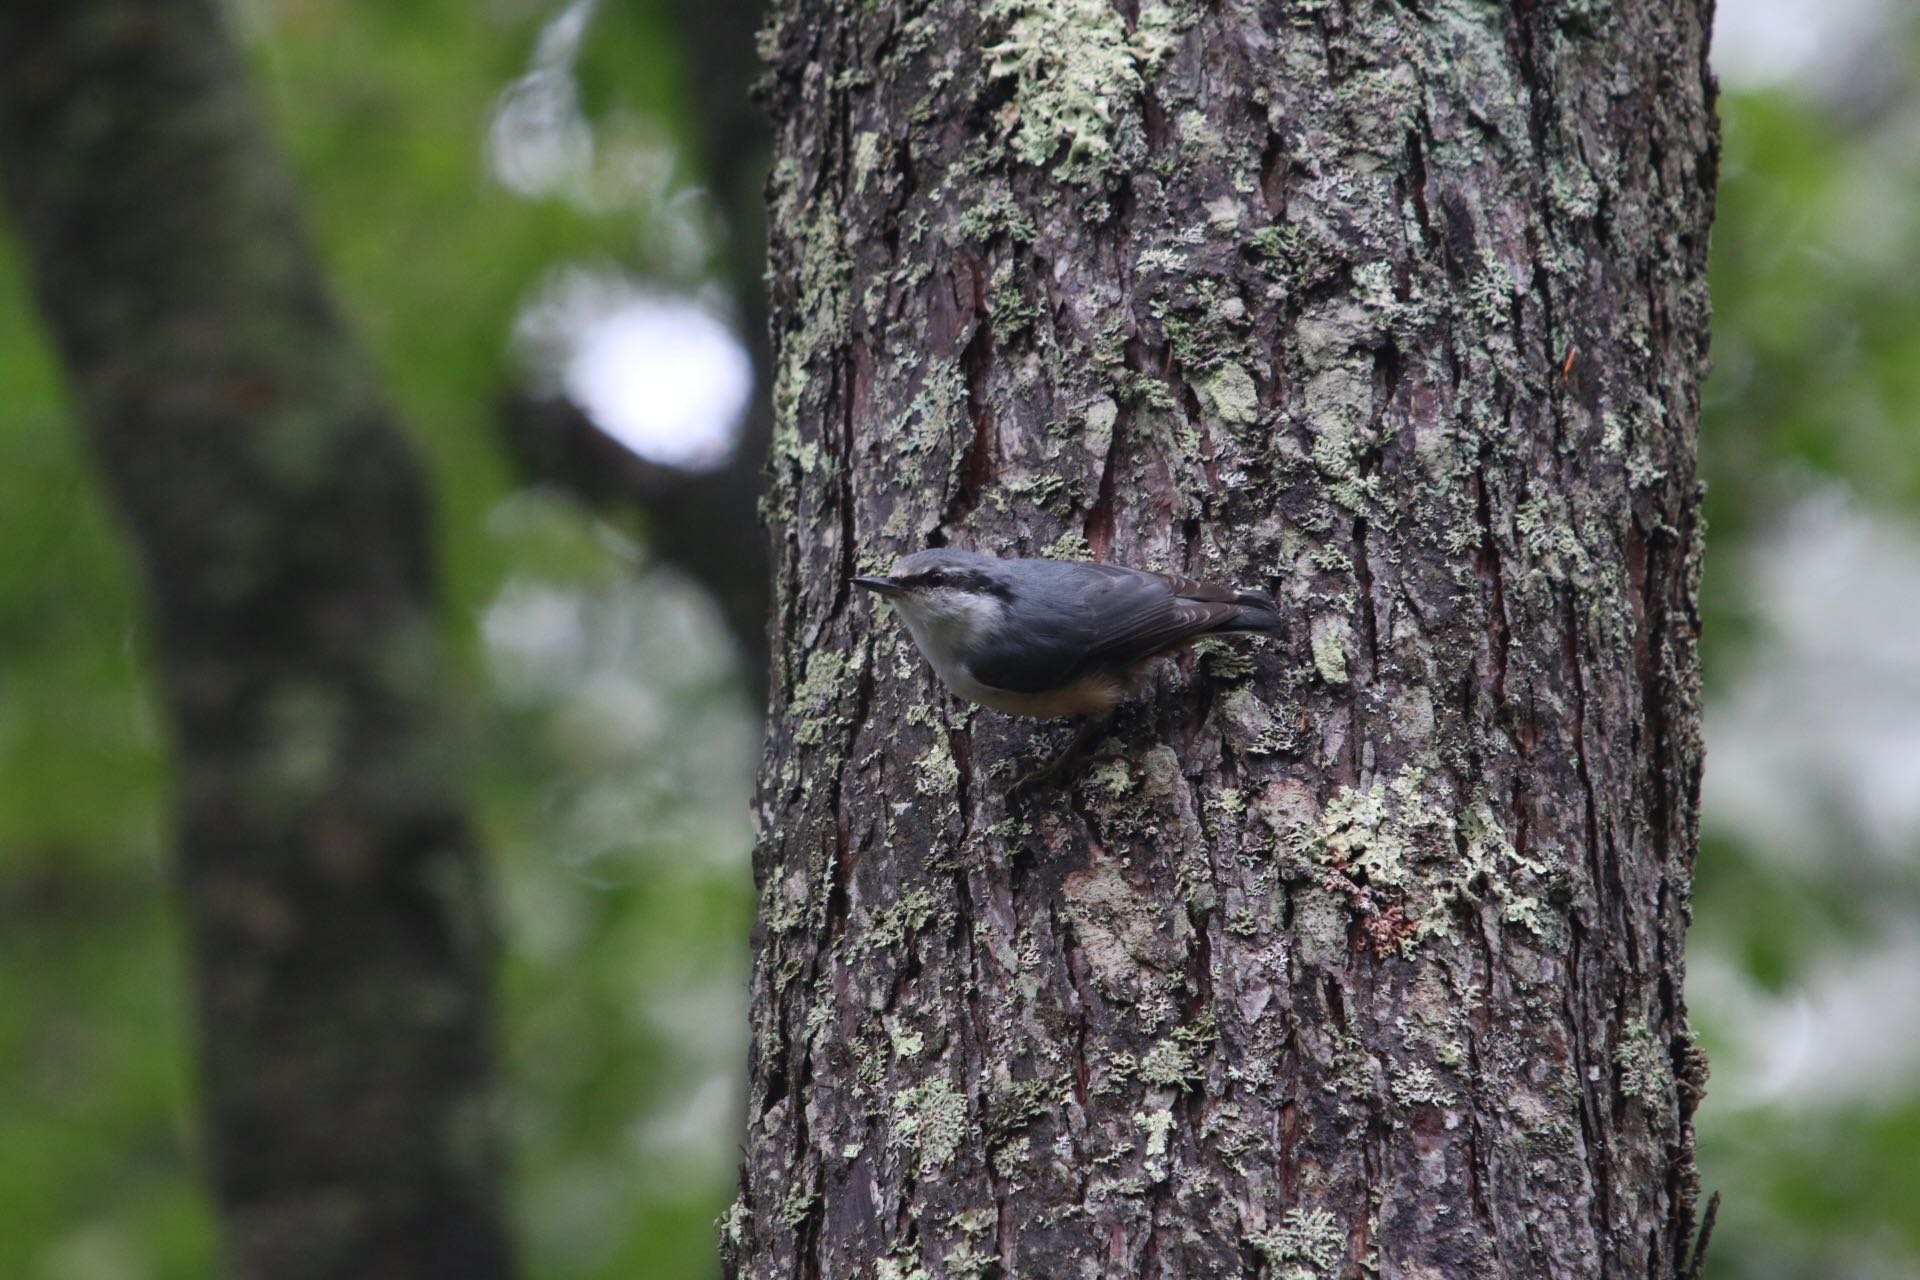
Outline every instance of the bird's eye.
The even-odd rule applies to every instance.
[[[937,587],[946,585],[946,576],[940,571],[934,570],[926,573],[923,577],[923,584],[930,587]]]

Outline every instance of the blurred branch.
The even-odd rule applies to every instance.
[[[706,589],[737,642],[756,707],[764,712],[768,663],[766,612],[769,598],[764,539],[757,510],[766,446],[764,434],[746,434],[730,463],[712,472],[693,472],[648,462],[600,430],[577,404],[564,397],[517,393],[508,397],[500,417],[520,469],[531,478],[560,486],[588,505],[616,510],[637,508],[648,520],[648,548]],[[769,415],[757,396],[747,424],[749,432],[763,432]]]
[[[764,186],[773,144],[765,111],[755,100],[754,85],[765,69],[755,41],[767,11],[765,0],[668,0],[696,72],[692,85],[698,142],[715,201],[726,219],[729,235],[723,248],[729,274],[758,354],[767,348],[765,278],[766,242]]]
[[[447,656],[438,630],[426,482],[319,280],[282,167],[261,127],[216,0],[20,0],[0,8],[0,179],[43,312],[145,575],[163,694],[177,750],[177,857],[192,945],[210,1158],[232,1272],[245,1277],[506,1277],[514,1271],[499,1206],[488,1043],[490,939],[476,839],[457,793],[456,737],[439,704]]]
[[[648,518],[652,549],[703,586],[717,602],[739,646],[757,708],[766,708],[770,585],[766,545],[758,508],[772,426],[768,379],[770,360],[764,274],[765,257],[764,182],[771,145],[765,119],[750,91],[761,65],[754,41],[766,7],[761,0],[728,0],[717,4],[670,0],[693,67],[694,111],[706,176],[725,225],[721,264],[738,307],[742,341],[748,346],[756,376],[755,390],[735,453],[724,469],[699,474],[645,462],[604,434],[578,406],[564,398],[515,393],[507,398],[503,420],[511,449],[528,476],[565,488],[594,506],[637,509]]]

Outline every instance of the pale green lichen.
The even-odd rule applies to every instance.
[[[855,1035],[854,1044],[856,1060],[856,1073],[861,1084],[865,1086],[877,1086],[886,1078],[888,1067],[888,1056],[869,1034],[858,1031]]]
[[[918,1031],[905,1027],[900,1020],[890,1017],[885,1019],[883,1024],[894,1052],[901,1059],[911,1059],[916,1057],[924,1050],[924,1036]]]
[[[1577,160],[1563,156],[1550,165],[1548,195],[1557,212],[1567,219],[1581,221],[1593,218],[1599,212],[1602,192],[1591,171]]]
[[[777,1217],[782,1224],[791,1227],[797,1227],[808,1217],[819,1198],[818,1193],[808,1181],[796,1180],[789,1188]]]
[[[1652,458],[1642,453],[1636,453],[1627,460],[1627,470],[1629,486],[1637,490],[1651,488],[1666,478],[1668,472],[1655,463]]]
[[[1337,1266],[1344,1252],[1344,1237],[1333,1214],[1321,1209],[1302,1209],[1297,1207],[1287,1211],[1280,1226],[1245,1236],[1246,1242],[1273,1268],[1276,1280],[1317,1280]]]
[[[922,455],[942,446],[954,436],[966,402],[967,392],[965,377],[957,361],[942,359],[928,368],[912,401],[894,425],[893,438],[900,440],[910,455]],[[950,464],[955,471],[964,463],[964,455],[957,450]]]
[[[1086,182],[1119,167],[1122,131],[1139,135],[1138,102],[1147,75],[1172,50],[1174,21],[1161,0],[1143,2],[1136,31],[1130,34],[1119,10],[1104,0],[995,0],[989,14],[1006,25],[1006,37],[987,50],[989,77],[1017,82],[1009,113],[1014,123],[1013,143],[1016,154],[1029,165],[1046,166],[1062,154],[1055,173],[1066,182]]]
[[[1352,573],[1353,561],[1345,551],[1336,545],[1324,545],[1315,549],[1309,558],[1311,564],[1317,569],[1323,572],[1342,574]]]
[[[1207,800],[1207,810],[1214,815],[1229,817],[1236,817],[1245,810],[1246,800],[1244,791],[1236,787],[1223,787]]]
[[[1134,1071],[1143,1082],[1164,1087],[1186,1089],[1189,1081],[1198,1077],[1198,1070],[1187,1047],[1173,1040],[1163,1040],[1140,1059]]]
[[[1628,425],[1625,419],[1613,411],[1606,411],[1601,416],[1602,428],[1601,447],[1611,453],[1620,454],[1625,450],[1628,432]]]
[[[1245,302],[1225,281],[1189,273],[1166,283],[1150,304],[1149,313],[1160,322],[1180,366],[1189,372],[1222,370],[1227,364],[1251,362],[1253,356],[1247,333],[1248,315]],[[1227,411],[1257,412],[1257,401],[1251,375],[1244,367],[1219,390],[1228,398]],[[1197,244],[1208,238],[1205,226],[1190,228],[1189,237]],[[1204,378],[1195,386],[1204,398],[1213,391]]]
[[[1169,1135],[1174,1125],[1174,1118],[1170,1109],[1163,1108],[1150,1112],[1137,1112],[1134,1116],[1135,1124],[1146,1133],[1145,1154],[1148,1159],[1164,1157],[1167,1152]]]
[[[765,923],[770,937],[777,940],[805,928],[811,919],[807,872],[796,869],[778,880],[769,879],[760,896],[760,917]],[[796,952],[781,948],[781,958],[775,969],[775,984],[783,989],[799,974],[799,962]]]
[[[915,1153],[922,1177],[950,1163],[968,1132],[966,1099],[944,1079],[937,1078],[922,1083],[895,1096],[892,1109],[892,1138],[894,1143]]]
[[[1670,1057],[1656,1041],[1647,1018],[1643,1016],[1628,1021],[1614,1050],[1614,1062],[1621,1072],[1621,1091],[1652,1109],[1664,1106],[1672,1094],[1674,1083]]]
[[[1243,680],[1254,674],[1257,668],[1253,655],[1248,649],[1214,639],[1203,639],[1192,648],[1207,675],[1215,681],[1228,682]]]
[[[1359,414],[1371,397],[1371,375],[1356,364],[1329,368],[1309,378],[1306,391],[1316,429],[1310,458],[1321,474],[1328,498],[1350,511],[1360,512],[1378,495],[1381,482],[1379,475],[1362,475],[1360,460],[1365,444],[1360,430],[1349,420]]]
[[[1146,0],[1139,5],[1133,43],[1144,69],[1149,73],[1158,69],[1176,50],[1180,42],[1180,33],[1191,27],[1197,19],[1197,11],[1180,9],[1164,0]]]
[[[1391,1091],[1396,1102],[1405,1108],[1417,1105],[1453,1106],[1457,1098],[1442,1085],[1433,1070],[1423,1064],[1417,1064],[1404,1070],[1391,1084]]]
[[[1016,243],[1030,243],[1037,234],[1037,227],[1030,213],[1016,202],[1004,187],[996,187],[974,202],[961,216],[958,223],[958,230],[963,237],[984,242],[1003,234]]]
[[[1249,252],[1259,261],[1264,272],[1278,282],[1284,292],[1300,292],[1332,280],[1347,269],[1350,249],[1339,233],[1314,221],[1304,221],[1265,227],[1251,233],[1244,241]]]
[[[1029,298],[1024,287],[1024,276],[1010,258],[995,268],[990,297],[990,311],[992,324],[997,337],[1010,337],[1030,329],[1042,312],[1039,305]]]
[[[1498,907],[1502,922],[1520,925],[1542,941],[1558,945],[1564,934],[1559,920],[1536,897],[1516,890],[1511,877],[1521,871],[1543,879],[1554,874],[1553,864],[1542,859],[1521,857],[1502,829],[1490,805],[1484,797],[1471,804],[1458,822],[1466,856],[1463,865],[1440,885],[1433,906],[1419,919],[1418,936],[1453,936],[1450,908],[1457,902],[1479,903],[1489,896]]]
[[[1204,406],[1215,420],[1229,426],[1249,426],[1257,421],[1259,413],[1258,390],[1253,376],[1239,364],[1230,363],[1223,365],[1200,380],[1197,389]]]
[[[923,930],[934,920],[947,920],[950,913],[944,910],[931,890],[923,887],[916,887],[906,891],[893,904],[873,914],[860,936],[860,944],[864,949],[873,950],[899,945],[911,934]]]
[[[971,1240],[963,1240],[943,1257],[948,1275],[963,1280],[984,1275],[998,1268],[998,1259],[994,1254],[980,1251]]]
[[[1349,679],[1346,638],[1347,627],[1344,619],[1321,615],[1313,620],[1311,627],[1311,646],[1316,669],[1323,680],[1332,685],[1345,685]]]
[[[831,1019],[834,1010],[829,991],[822,991],[820,982],[816,981],[812,997],[804,1022],[805,1031],[804,1038],[809,1041],[813,1040]]]
[[[802,678],[794,688],[790,717],[796,725],[794,740],[804,746],[820,745],[824,738],[827,709],[836,698],[846,679],[849,665],[846,655],[838,651],[821,649],[808,654]]]
[[[1038,474],[1015,474],[1003,476],[998,492],[989,495],[989,499],[1002,511],[1038,508],[1051,511],[1058,516],[1067,517],[1079,507],[1085,487],[1079,481],[1056,473]]]
[[[1291,853],[1311,859],[1343,878],[1326,884],[1326,888],[1342,887],[1353,908],[1368,920],[1377,944],[1396,946],[1403,954],[1429,937],[1456,937],[1452,916],[1459,905],[1479,907],[1491,901],[1504,921],[1521,925],[1552,947],[1565,937],[1562,922],[1533,895],[1521,892],[1513,880],[1520,872],[1545,879],[1557,873],[1549,852],[1532,859],[1518,853],[1499,827],[1489,804],[1482,797],[1457,818],[1442,796],[1431,796],[1425,770],[1407,765],[1389,783],[1341,788],[1310,829],[1303,809],[1291,819],[1279,813],[1271,796],[1259,807],[1263,817],[1281,831]],[[1305,896],[1296,926],[1306,928]]]
[[[1542,914],[1541,905],[1535,897],[1508,893],[1501,907],[1501,918],[1503,922],[1518,924],[1537,936],[1545,937],[1549,926]]]
[[[1089,773],[1088,780],[1091,785],[1105,791],[1109,798],[1118,799],[1136,789],[1130,768],[1125,760],[1110,760],[1101,763]]]
[[[1168,1138],[1174,1122],[1171,1110],[1164,1108],[1147,1113],[1135,1112],[1134,1123],[1145,1132],[1146,1138],[1141,1167],[1151,1183],[1165,1182],[1169,1175]]]
[[[724,1246],[738,1249],[744,1242],[750,1216],[743,1193],[738,1194],[716,1222],[716,1231]]]
[[[979,1237],[987,1235],[997,1229],[998,1215],[996,1210],[988,1208],[973,1208],[956,1212],[948,1220],[950,1226],[967,1236]]]
[[[1467,292],[1470,307],[1477,322],[1489,329],[1501,329],[1508,323],[1510,305],[1518,290],[1512,271],[1489,249],[1480,250],[1480,270],[1468,281]]]
[[[994,1169],[1002,1179],[1010,1179],[1018,1175],[1031,1158],[1031,1139],[1024,1134],[992,1150],[991,1159]]]
[[[769,185],[776,217],[786,225],[800,227],[793,269],[794,303],[785,317],[771,397],[775,412],[776,429],[772,446],[773,462],[786,461],[809,472],[821,465],[821,454],[800,439],[797,428],[802,404],[824,395],[824,388],[811,374],[821,363],[821,354],[842,340],[852,305],[849,287],[851,264],[846,251],[844,221],[832,211],[832,202],[821,201],[810,211],[803,206],[797,165],[788,158],[777,165]]]
[[[876,1280],[929,1280],[927,1272],[912,1258],[883,1258],[876,1263]]]
[[[1083,534],[1076,530],[1071,529],[1062,533],[1043,553],[1046,557],[1056,559],[1083,560],[1091,557],[1091,549]]]
[[[1421,801],[1419,791],[1425,774],[1418,769],[1404,768],[1387,787],[1376,783],[1362,790],[1344,786],[1327,804],[1322,820],[1321,857],[1348,875],[1360,873],[1369,887],[1405,887],[1411,879],[1410,866],[1423,833],[1432,830],[1437,820]]]
[[[1190,107],[1179,112],[1174,119],[1174,132],[1179,144],[1179,155],[1188,162],[1225,155],[1229,161],[1239,158],[1228,153],[1223,146],[1224,140],[1215,123],[1205,112]],[[1237,181],[1236,189],[1248,193],[1258,187],[1242,189]]]
[[[1188,262],[1188,254],[1184,248],[1163,245],[1149,248],[1141,252],[1137,261],[1141,274],[1156,273],[1174,274],[1184,271]]]
[[[1006,1065],[1002,1063],[996,1069],[991,1081],[983,1110],[985,1126],[991,1136],[1005,1135],[1024,1127],[1034,1119],[1051,1112],[1064,1090],[1061,1082],[1043,1077],[1017,1081],[1009,1076]]]
[[[957,794],[960,776],[957,763],[944,739],[937,739],[928,751],[917,759],[914,766],[914,783],[917,793],[931,797],[952,797]]]
[[[1515,513],[1515,525],[1529,553],[1553,579],[1584,584],[1591,580],[1592,573],[1591,561],[1575,530],[1559,512],[1556,500],[1546,495],[1541,495],[1520,504]]]
[[[862,130],[855,136],[851,173],[851,187],[856,192],[862,191],[879,164],[885,139],[878,132]]]

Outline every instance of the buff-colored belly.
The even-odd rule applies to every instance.
[[[1061,688],[1040,693],[1022,693],[976,685],[972,691],[977,701],[991,708],[1008,714],[1037,718],[1060,718],[1082,716],[1102,717],[1108,714],[1130,692],[1125,682],[1107,673],[1095,673]]]

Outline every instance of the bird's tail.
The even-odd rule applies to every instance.
[[[1223,631],[1272,633],[1281,630],[1282,620],[1273,599],[1267,593],[1252,591],[1235,591],[1234,600],[1238,607],[1237,617],[1218,629]]]

